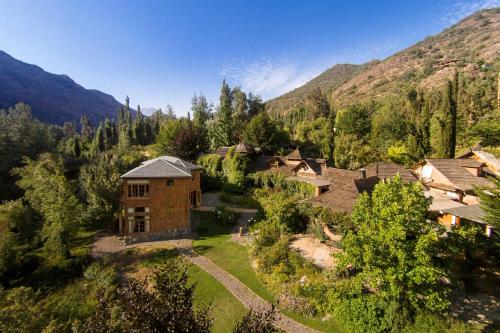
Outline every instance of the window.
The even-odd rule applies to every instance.
[[[167,181],[167,186],[173,186],[174,184],[174,180],[170,179],[168,180]]]
[[[136,217],[134,222],[134,231],[135,233],[140,232],[145,232],[145,220],[142,218]]]
[[[128,185],[128,197],[130,198],[143,197],[149,197],[149,184],[134,184],[132,185]]]
[[[141,213],[145,212],[145,207],[136,207],[135,210],[136,213]]]

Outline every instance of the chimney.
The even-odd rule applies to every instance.
[[[360,174],[360,178],[365,179],[366,179],[366,169],[362,168],[360,170],[359,168]]]

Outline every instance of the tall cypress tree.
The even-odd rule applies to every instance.
[[[93,129],[91,123],[89,119],[86,115],[83,115],[80,120],[81,129],[80,130],[81,135],[83,140],[86,141],[91,139],[93,134]]]
[[[411,89],[407,95],[407,101],[409,105],[410,121],[408,128],[409,134],[405,145],[406,145],[409,154],[416,160],[420,160],[426,156],[430,151],[429,131],[430,123],[430,113],[429,106],[426,102],[421,92],[414,89]]]
[[[136,117],[132,126],[132,130],[134,142],[137,144],[143,145],[145,140],[144,139],[144,117],[141,112],[139,104],[137,108],[137,113]]]
[[[102,152],[106,150],[105,137],[104,131],[102,123],[101,123],[98,128],[96,133],[95,140],[95,145],[96,149],[98,152]]]
[[[219,108],[217,113],[216,124],[216,129],[214,141],[219,146],[229,146],[234,143],[233,130],[232,107],[232,100],[231,91],[228,84],[224,80],[222,86],[221,91]]]
[[[430,137],[430,124],[431,120],[430,107],[431,109],[430,102],[430,98],[424,100],[424,102],[419,123],[419,130],[421,137],[421,148],[424,156],[428,156],[431,152]]]
[[[329,147],[328,156],[328,160],[332,167],[335,167],[334,158],[335,136],[335,123],[336,113],[333,107],[333,105],[330,109],[329,113],[328,124],[328,149]]]
[[[81,153],[81,148],[78,136],[76,136],[74,137],[73,148],[73,155],[76,157],[80,157]]]
[[[199,140],[200,148],[199,146],[200,151],[204,152],[208,150],[209,146],[208,132],[207,127],[207,122],[211,116],[211,107],[208,103],[205,96],[203,95],[198,96],[195,94],[191,102],[192,104],[191,109],[193,113],[193,122],[198,131],[199,135]]]
[[[108,149],[112,147],[113,143],[113,139],[112,126],[111,121],[107,118],[106,117],[104,124],[103,133],[104,137],[104,141],[106,149]]]
[[[440,121],[441,133],[441,138],[440,151],[439,153],[440,157],[449,158],[454,158],[455,154],[456,142],[456,126],[457,114],[456,105],[454,97],[453,85],[451,81],[448,81],[444,92],[442,104],[442,112]]]

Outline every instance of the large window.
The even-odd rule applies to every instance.
[[[135,217],[134,222],[134,233],[143,232],[145,232],[145,219],[142,217]]]
[[[145,197],[149,197],[149,184],[130,184],[132,185],[128,185],[128,197],[130,198]]]

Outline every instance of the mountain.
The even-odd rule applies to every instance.
[[[122,106],[114,97],[97,90],[87,89],[79,85],[66,75],[58,75],[46,72],[40,67],[22,62],[0,50],[0,109],[12,106],[19,102],[23,102],[31,106],[33,115],[43,121],[60,125],[67,121],[79,121],[82,115],[86,115],[94,125],[106,118],[116,118],[116,111]]]
[[[430,37],[381,61],[376,60],[360,65],[343,64],[334,66],[299,88],[266,102],[266,110],[273,114],[285,114],[303,106],[308,95],[314,89],[319,87],[336,105],[343,106],[401,92],[402,87],[413,85],[426,89],[442,85],[448,79],[452,78],[456,67],[462,74],[472,77],[481,75],[480,71],[482,66],[492,66],[500,69],[500,8],[495,8],[478,12],[466,18],[435,36]]]

